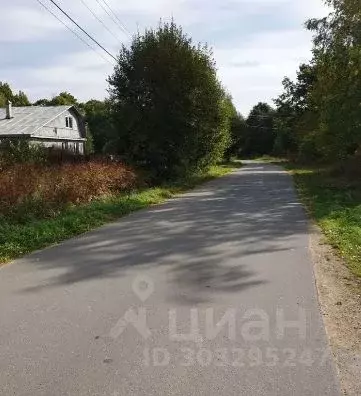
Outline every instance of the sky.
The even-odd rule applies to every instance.
[[[269,103],[282,92],[282,79],[286,76],[293,78],[300,63],[311,59],[311,34],[304,29],[304,22],[309,18],[326,16],[327,10],[320,0],[105,0],[117,17],[110,18],[111,12],[104,4],[104,0],[55,0],[63,9],[112,54],[117,55],[121,44],[129,44],[132,34],[157,25],[160,19],[167,21],[173,17],[196,42],[207,42],[213,49],[220,79],[232,96],[237,109],[245,116],[261,100]],[[107,96],[107,78],[112,72],[115,61],[99,49],[94,51],[81,41],[35,0],[0,0],[0,81],[6,81],[16,90],[23,90],[32,101],[41,98],[54,96],[62,91],[69,91],[83,102],[92,98],[103,99]],[[69,26],[74,27],[49,0],[40,0]],[[106,26],[108,30],[93,16],[86,6],[90,8]],[[90,44],[90,40],[82,37]]]

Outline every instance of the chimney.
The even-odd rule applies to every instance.
[[[6,119],[10,119],[13,118],[12,111],[12,102],[10,101],[8,101],[6,107]]]

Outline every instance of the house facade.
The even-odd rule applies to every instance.
[[[75,106],[51,106],[47,107],[41,106],[12,107],[10,101],[6,108],[0,108],[0,140],[5,139],[25,139],[31,143],[36,144],[41,144],[48,148],[52,147],[80,154],[84,154],[86,137],[86,126],[83,118]]]

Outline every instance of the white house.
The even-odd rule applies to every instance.
[[[0,140],[5,138],[16,139],[25,139],[32,143],[40,143],[47,147],[54,147],[75,152],[75,153],[84,154],[86,135],[86,128],[84,120],[82,116],[74,106],[51,106],[47,107],[39,106],[13,107],[10,101],[6,108],[0,108]]]

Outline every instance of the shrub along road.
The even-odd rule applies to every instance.
[[[306,216],[293,190],[291,177],[280,168],[270,164],[248,163],[245,167],[223,178],[211,182],[179,198],[131,215],[119,221],[52,248],[38,252],[0,270],[1,337],[0,342],[0,379],[3,395],[220,395],[265,395],[269,396],[340,395],[339,386],[327,341],[318,303],[308,245],[308,226]]]

